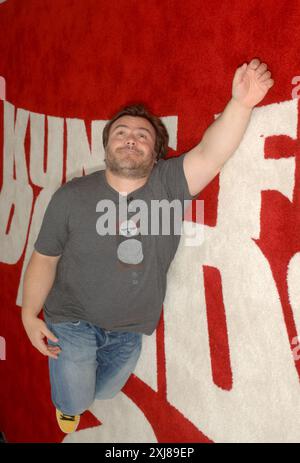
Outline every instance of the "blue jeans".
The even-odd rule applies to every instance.
[[[108,331],[84,321],[55,323],[45,320],[49,330],[59,339],[57,343],[48,340],[48,344],[52,346],[58,346],[62,349],[57,359],[49,358],[49,366],[52,401],[56,408],[66,414],[73,415],[81,414],[91,406],[95,399],[109,399],[114,397],[122,388],[135,368],[141,352],[142,344],[142,333],[118,331]]]

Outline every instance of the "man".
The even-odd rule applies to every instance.
[[[132,204],[137,200],[148,206],[155,200],[179,200],[180,204],[195,197],[220,171],[224,164],[239,146],[248,124],[253,107],[261,101],[274,83],[266,64],[254,58],[249,64],[245,63],[235,71],[232,87],[232,97],[222,114],[206,131],[200,143],[193,149],[179,157],[163,160],[167,150],[168,134],[160,119],[151,114],[141,105],[126,107],[114,116],[103,131],[106,169],[81,177],[75,178],[61,186],[53,195],[48,205],[32,256],[25,273],[22,312],[23,325],[32,344],[43,354],[49,357],[49,364],[52,398],[60,428],[67,433],[75,431],[82,413],[89,408],[94,400],[112,398],[120,391],[133,371],[140,355],[143,334],[150,335],[155,329],[159,320],[166,289],[166,274],[179,244],[179,237],[173,231],[167,234],[142,233],[141,221],[134,220]],[[117,218],[102,213],[112,206]],[[45,322],[37,316],[44,305]],[[106,228],[104,217],[113,224]],[[120,213],[125,204],[126,216]],[[106,233],[109,227],[114,232]],[[43,341],[46,336],[48,344]]]

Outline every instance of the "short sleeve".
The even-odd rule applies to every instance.
[[[183,167],[183,162],[185,154],[184,154],[177,157],[173,157],[166,160],[159,160],[157,164],[159,171],[161,180],[168,193],[170,199],[179,199],[183,202],[185,200],[191,200],[197,197],[198,195],[192,196],[189,191],[188,184],[185,175]]]
[[[70,208],[69,193],[65,183],[52,195],[45,212],[39,233],[34,245],[35,250],[42,254],[53,256],[61,255],[63,251],[68,238],[68,217]]]

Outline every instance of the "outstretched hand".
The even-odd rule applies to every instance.
[[[252,108],[260,102],[265,96],[274,83],[274,81],[271,77],[271,73],[265,63],[261,63],[258,59],[252,59],[249,64],[245,63],[236,70],[233,80],[232,87],[232,97],[239,102],[248,108]]]

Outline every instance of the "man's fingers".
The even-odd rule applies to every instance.
[[[52,358],[57,359],[60,352],[61,351],[55,350],[54,350],[49,346],[45,346],[45,348],[43,350],[44,355],[48,356]],[[59,349],[57,347],[53,346],[51,347],[55,347],[55,349]]]
[[[46,348],[46,355],[52,358],[53,358],[57,359],[59,354],[60,354],[61,350],[59,346],[53,346],[47,345]]]
[[[267,88],[271,88],[274,84],[274,80],[272,79],[268,79],[262,82],[260,82],[263,86]]]
[[[43,331],[43,333],[47,338],[53,342],[58,342],[58,340],[52,332],[46,328]]]
[[[55,353],[47,352],[45,355],[49,357],[54,359],[58,359],[58,353]]]
[[[269,71],[267,71],[263,73],[259,78],[260,82],[264,82],[264,81],[269,79],[271,76],[271,72]]]
[[[257,67],[256,72],[256,73],[258,76],[259,77],[263,75],[267,69],[267,67],[266,63],[262,63]]]
[[[52,352],[50,351],[48,347],[43,341],[44,340],[40,340],[40,342],[35,346],[43,355],[48,356],[52,358],[58,359],[57,354],[58,353]]]
[[[59,347],[48,346],[48,352],[49,352],[54,355],[56,355],[56,356],[60,354],[61,350]]]
[[[58,346],[51,346],[47,345],[49,346],[47,347],[49,351],[54,352],[56,353],[61,351],[60,347]]]
[[[270,88],[271,87],[274,85],[274,81],[273,79],[269,79],[265,81],[264,80],[263,84]]]
[[[254,70],[257,77],[260,83],[263,83],[266,87],[270,88],[274,85],[274,81],[271,77],[271,73],[268,69],[268,68],[267,64],[262,62],[262,64],[259,59],[254,59],[250,61],[249,65],[250,69]]]
[[[260,61],[258,59],[254,59],[250,61],[249,65],[251,69],[256,70],[260,64]]]
[[[61,349],[57,346],[49,346],[49,345],[45,343],[44,338],[45,337],[51,341],[54,342],[58,342],[58,340],[54,334],[46,327],[44,327],[41,332],[37,347],[40,352],[44,355],[53,358],[58,359],[57,355],[59,354]]]

